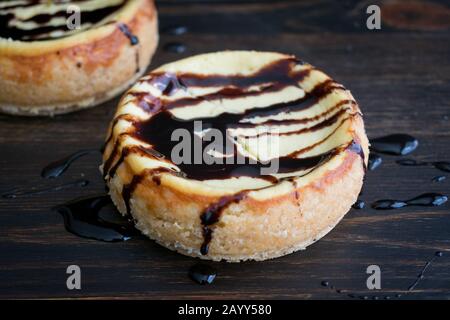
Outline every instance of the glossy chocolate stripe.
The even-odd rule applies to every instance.
[[[283,132],[267,132],[252,134],[238,135],[241,137],[251,138],[255,138],[267,135],[276,136],[281,136],[300,135],[305,133],[317,131],[329,126],[333,125],[342,115],[347,113],[347,110],[341,109],[330,117],[321,122],[318,123],[313,126],[296,130]],[[348,117],[343,120],[344,121],[350,118]],[[258,125],[253,125],[256,126]]]
[[[61,25],[49,25],[50,21],[55,17],[69,17],[66,9],[55,12],[51,14],[44,12],[38,12],[33,16],[27,19],[21,20],[24,22],[33,22],[37,24],[37,27],[30,29],[23,29],[19,27],[11,25],[11,23],[16,17],[13,10],[43,4],[33,0],[31,3],[4,8],[0,8],[0,37],[5,38],[10,38],[14,40],[30,41],[37,40],[42,40],[57,39],[72,34],[65,23]],[[124,1],[117,5],[109,6],[95,9],[91,11],[81,10],[80,15],[81,13],[80,21],[84,24],[95,24],[99,22],[123,7],[127,1]],[[56,31],[60,31],[64,34],[56,36],[50,36],[49,34]],[[72,2],[69,4],[76,4],[84,1],[77,1],[76,2]]]
[[[242,88],[268,83],[278,83],[291,84],[295,83],[297,77],[302,80],[303,75],[302,71],[292,74],[292,67],[299,62],[295,59],[289,58],[287,59],[281,59],[268,64],[255,73],[248,75],[217,75],[213,74],[207,75],[188,73],[177,74],[178,81],[185,87],[221,87],[232,86]],[[159,81],[157,77],[163,77],[167,74],[163,72],[159,73],[155,72],[150,75],[152,77],[146,81],[152,82]]]

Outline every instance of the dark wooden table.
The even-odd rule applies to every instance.
[[[49,208],[74,198],[104,192],[104,186],[98,170],[100,155],[93,154],[77,161],[61,179],[47,180],[40,178],[40,171],[48,163],[80,149],[100,147],[118,98],[96,108],[53,118],[31,118],[0,116],[0,193],[15,187],[25,190],[56,186],[82,178],[89,180],[89,185],[10,199],[0,198],[0,298],[171,298],[243,298],[346,299],[349,294],[385,297],[404,292],[438,249],[445,254],[431,264],[415,290],[399,299],[424,298],[450,299],[450,212],[448,203],[439,207],[414,207],[388,211],[377,211],[370,208],[370,202],[384,198],[406,199],[424,192],[450,193],[450,178],[440,183],[432,182],[431,178],[442,173],[431,167],[403,167],[396,164],[394,156],[384,156],[382,167],[367,173],[362,199],[368,204],[361,210],[352,210],[332,232],[306,250],[270,261],[235,264],[213,263],[220,273],[213,285],[199,286],[187,277],[188,268],[198,261],[170,251],[141,236],[123,243],[106,243],[77,237],[66,231],[61,216]],[[369,138],[391,133],[408,133],[417,137],[421,146],[411,155],[418,160],[450,160],[450,9],[448,4],[432,2],[312,1],[245,1],[162,1],[158,3],[161,30],[180,25],[187,26],[188,32],[181,35],[162,33],[159,48],[152,63],[152,67],[190,55],[227,49],[271,50],[292,53],[324,70],[351,90],[363,109]],[[382,30],[369,31],[366,27],[366,7],[373,3],[381,4]],[[82,268],[82,290],[69,291],[66,287],[66,267],[73,263]],[[375,292],[366,288],[366,267],[373,264],[380,265],[382,289]],[[173,42],[186,44],[186,52],[170,53],[163,47]],[[320,284],[324,280],[343,290],[341,294]]]

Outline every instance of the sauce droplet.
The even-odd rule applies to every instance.
[[[382,163],[382,157],[377,154],[373,153],[370,153],[369,155],[368,166],[368,170],[372,171],[379,167]]]
[[[356,209],[360,210],[358,209],[363,209],[365,206],[365,202],[361,200],[358,199],[352,206],[352,208]]]
[[[186,47],[184,44],[176,42],[170,42],[165,45],[164,46],[164,50],[168,52],[180,54],[185,52],[187,48]]]
[[[206,284],[211,284],[215,279],[217,275],[217,273],[215,269],[207,264],[200,263],[192,266],[189,270],[189,277],[194,281],[198,283],[203,285]]]

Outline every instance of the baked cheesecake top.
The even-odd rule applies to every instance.
[[[328,169],[339,166],[348,152],[364,157],[363,150],[354,136],[352,121],[361,121],[359,109],[351,94],[342,86],[316,68],[289,55],[267,52],[237,51],[227,51],[192,57],[162,66],[137,82],[122,99],[112,125],[105,146],[103,173],[105,178],[112,177],[125,160],[136,175],[136,181],[150,175],[165,177],[163,182],[193,191],[214,193],[227,192],[232,193],[244,190],[261,190],[294,182],[298,185],[310,181]],[[214,140],[217,148],[208,148]]]
[[[74,1],[60,0],[12,0],[10,1],[0,1],[0,38],[24,41],[33,41],[58,39],[64,37],[98,26],[106,24],[113,21],[114,15],[117,11],[124,7],[128,0],[78,0]],[[70,9],[71,4],[78,7],[80,16],[78,28],[72,27],[76,21],[72,18],[75,11]]]

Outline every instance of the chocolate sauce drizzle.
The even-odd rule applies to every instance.
[[[42,178],[56,178],[63,174],[70,166],[74,161],[86,155],[94,153],[100,151],[97,149],[82,149],[67,156],[59,160],[52,162],[42,169],[41,174]]]
[[[134,35],[126,24],[122,23],[118,23],[118,27],[121,32],[129,39],[130,43],[130,45],[134,46],[140,43],[138,37]]]
[[[450,162],[444,161],[420,161],[412,159],[400,159],[395,162],[398,164],[404,166],[432,166],[441,171],[448,172],[450,172]]]
[[[205,101],[220,99],[232,99],[278,91],[288,86],[298,86],[298,82],[310,74],[311,68],[293,72],[293,67],[300,62],[294,59],[282,59],[263,68],[251,76],[236,75],[232,76],[214,75],[154,73],[139,81],[147,81],[167,96],[190,87],[221,87],[217,92],[199,97],[182,98],[169,101],[156,98],[147,92],[129,92],[131,96],[144,111],[153,115],[147,120],[129,119],[132,125],[131,129],[117,137],[110,154],[104,164],[104,179],[111,179],[127,155],[138,152],[145,157],[157,157],[161,160],[171,162],[171,154],[178,141],[171,141],[172,133],[177,129],[185,129],[190,132],[194,132],[195,121],[201,121],[204,129],[217,129],[226,139],[233,139],[226,131],[231,128],[252,128],[262,124],[254,124],[245,120],[257,117],[265,117],[285,112],[303,110],[311,107],[333,90],[344,90],[345,88],[330,79],[318,84],[306,93],[304,97],[293,102],[279,103],[256,109],[248,109],[240,113],[231,113],[225,112],[215,117],[203,117],[187,120],[179,119],[172,114],[171,110],[182,107],[193,106]],[[227,149],[227,141],[223,141],[223,148],[229,156],[226,161],[222,158],[215,158],[211,164],[195,160],[195,155],[191,155],[191,161],[185,161],[177,166],[181,172],[165,168],[158,168],[147,170],[133,177],[131,182],[123,187],[122,194],[128,213],[130,210],[130,198],[137,185],[147,176],[162,173],[180,175],[193,180],[225,179],[244,176],[268,180],[273,184],[280,181],[272,175],[261,175],[261,169],[271,166],[239,153],[233,140],[231,140],[232,150]],[[364,165],[364,154],[360,144],[353,140],[347,144],[314,156],[299,158],[300,155],[328,139],[328,137],[314,145],[278,158],[279,168],[277,173],[288,173],[303,170],[312,170],[326,162],[339,153],[347,150],[360,156]],[[355,114],[349,113],[347,109],[349,105],[357,104],[352,100],[345,100],[338,103],[324,113],[315,117],[297,120],[268,120],[263,125],[273,125],[299,123],[322,119],[322,121],[309,128],[281,134],[281,135],[296,134],[318,130],[331,125],[338,124],[330,136],[346,121]],[[213,231],[213,225],[218,222],[222,213],[230,204],[238,202],[245,198],[247,190],[221,198],[205,210],[201,216],[204,240],[200,250],[202,254],[207,254]],[[127,135],[150,145],[151,149],[140,147],[125,147],[119,152],[121,138]],[[200,145],[203,152],[211,142],[192,134],[191,150],[195,150],[195,144]],[[253,86],[260,86],[260,91],[248,90]],[[117,117],[113,122],[111,133],[117,122]],[[152,179],[156,183],[160,183],[160,178]],[[111,143],[112,133],[106,141]]]
[[[37,13],[26,20],[22,20],[15,14],[14,10],[24,8],[28,8],[34,6],[39,6],[44,3],[47,4],[47,1],[28,0],[28,1],[9,6],[0,7],[0,38],[10,38],[14,40],[29,41],[39,41],[56,39],[65,37],[79,31],[73,31],[67,28],[66,20],[73,13],[68,13],[66,7],[60,9],[60,11],[48,13],[47,7],[41,7]],[[81,6],[80,19],[82,25],[89,24],[97,26],[100,22],[108,20],[106,18],[119,10],[126,4],[127,0],[117,4],[95,9],[90,11],[82,6],[84,1],[81,0],[77,1],[70,1],[70,4],[77,4]],[[35,23],[37,26],[33,28],[22,28],[15,24],[16,19],[23,23]],[[60,17],[65,18],[64,23],[56,24],[50,24],[51,18]],[[50,34],[54,32],[60,32],[58,35]]]
[[[126,241],[139,233],[134,227],[133,223],[121,217],[113,206],[109,195],[99,195],[80,198],[71,201],[65,204],[55,207],[54,210],[60,213],[64,218],[64,222],[66,230],[80,237],[98,240],[106,242],[113,242]],[[110,209],[109,213],[109,217],[101,210],[109,205]]]
[[[399,200],[385,199],[376,201],[372,204],[372,208],[379,210],[386,210],[397,209],[402,208],[408,206],[428,206],[430,207],[435,206],[439,206],[448,201],[448,197],[444,195],[436,193],[425,193],[418,196],[408,200]]]

